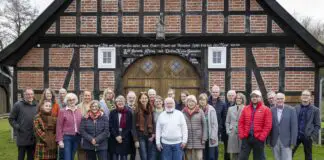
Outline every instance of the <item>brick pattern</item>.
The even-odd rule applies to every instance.
[[[181,29],[181,17],[179,16],[165,16],[165,29],[166,33],[180,33]]]
[[[138,12],[139,10],[139,0],[122,0],[122,11],[127,12]]]
[[[97,12],[97,0],[81,0],[81,12]]]
[[[56,24],[55,21],[47,31],[46,34],[55,34],[56,32]]]
[[[228,29],[229,33],[244,33],[245,31],[245,16],[236,15],[232,15],[228,17],[228,22],[229,20],[228,25],[229,25]]]
[[[202,9],[202,0],[186,0],[186,11],[201,11]]]
[[[229,11],[244,11],[245,9],[245,0],[229,0]]]
[[[94,65],[94,49],[92,48],[80,48],[80,67],[93,67]]]
[[[239,67],[245,67],[246,65],[246,52],[245,48],[231,48],[231,66],[232,68]]]
[[[43,71],[18,71],[17,73],[17,77],[18,89],[24,89],[30,87],[37,90],[42,90],[44,86],[43,87],[43,82],[44,78]]]
[[[186,33],[201,33],[202,29],[202,17],[199,15],[188,15],[190,16],[186,16]]]
[[[122,26],[123,33],[138,33],[139,31],[139,17],[137,16],[124,16],[123,19],[123,28]]]
[[[311,91],[315,91],[314,90],[315,81],[314,83],[315,72],[307,71],[286,71],[285,76],[285,91],[301,91],[307,89]]]
[[[83,71],[85,72],[80,72],[80,89],[83,90],[88,90],[92,91],[94,88],[94,73],[91,71]]]
[[[17,65],[19,67],[43,67],[44,61],[44,49],[42,48],[33,48],[21,59],[20,60]]]
[[[76,17],[74,16],[61,16],[60,19],[60,33],[76,33]]]
[[[76,12],[76,0],[73,0],[73,1],[65,11],[66,12]]]
[[[274,47],[268,47],[264,48],[252,48],[252,52],[255,59],[258,67],[279,67],[279,49]]]
[[[102,33],[117,33],[118,31],[118,16],[102,16],[101,21],[101,26],[102,24],[101,29]]]
[[[49,53],[49,66],[52,67],[69,67],[70,64],[73,56],[73,49],[71,48],[50,48]]]
[[[117,12],[118,10],[118,1],[116,0],[112,0],[110,1],[104,1],[100,2],[102,3],[102,12]]]
[[[246,74],[245,71],[235,71],[231,72],[231,89],[238,91],[245,91],[246,78]]]
[[[165,0],[165,11],[180,11],[181,9],[181,0]]]
[[[279,72],[277,71],[261,71],[261,75],[265,85],[267,91],[278,91],[279,89]],[[256,80],[254,73],[252,73],[252,90],[259,89],[259,87]]]
[[[263,11],[263,9],[256,0],[250,0],[250,10],[253,11]]]
[[[272,33],[283,33],[284,31],[280,28],[276,22],[272,21]]]
[[[156,25],[159,20],[159,16],[144,16],[144,33],[155,33],[156,31]]]
[[[99,75],[100,87],[99,85],[100,91],[104,91],[104,89],[109,88],[107,87],[114,89],[115,83],[115,79],[114,72],[112,71],[102,71],[98,73],[100,74]]]
[[[144,0],[144,10],[145,12],[149,12],[160,11],[160,0]]]
[[[96,33],[97,31],[97,17],[95,16],[81,16],[81,27],[80,29],[81,33]]]
[[[49,71],[49,87],[55,90],[58,90],[63,87],[64,83],[66,77],[68,72],[66,71]],[[68,90],[70,91],[74,90],[74,74],[73,72],[69,83]]]
[[[214,85],[218,85],[221,89],[222,90],[226,89],[225,88],[225,72],[221,71],[209,71],[209,88],[210,88]]]
[[[224,9],[224,0],[207,0],[207,10],[210,11],[223,11]]]
[[[267,15],[251,15],[250,18],[250,26],[251,24],[250,32],[253,33],[266,33],[267,31]]]
[[[210,33],[223,33],[224,31],[224,16],[222,15],[208,15],[207,18],[207,32]]]
[[[315,66],[311,59],[308,57],[307,57],[305,53],[297,47],[290,47],[285,49],[285,53],[286,59],[285,63],[286,67],[313,67]]]

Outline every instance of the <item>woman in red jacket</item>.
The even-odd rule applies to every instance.
[[[253,159],[263,159],[264,149],[264,142],[271,130],[272,126],[272,116],[271,112],[269,108],[263,104],[262,99],[262,93],[258,90],[254,90],[251,94],[251,102],[248,106],[244,107],[239,120],[239,137],[242,141],[241,151],[239,157],[240,160],[248,160],[251,149],[253,149]]]

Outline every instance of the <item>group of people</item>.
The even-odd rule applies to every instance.
[[[232,90],[227,92],[226,101],[220,99],[220,88],[214,84],[210,91],[210,97],[205,92],[198,96],[190,95],[188,91],[182,91],[179,103],[175,101],[175,90],[169,89],[167,98],[163,99],[154,89],[150,89],[146,92],[141,92],[137,95],[134,91],[129,91],[126,97],[120,95],[116,97],[113,90],[109,88],[105,89],[101,101],[93,100],[92,92],[87,90],[82,92],[82,102],[78,104],[78,97],[73,93],[69,93],[63,88],[59,90],[59,97],[55,98],[55,92],[51,89],[45,89],[39,102],[35,101],[33,89],[29,88],[24,90],[23,99],[14,104],[9,117],[9,123],[14,129],[17,137],[16,141],[18,148],[18,160],[24,160],[26,152],[28,160],[73,160],[76,152],[79,160],[129,160],[218,160],[218,145],[221,140],[224,144],[224,160],[234,159],[247,160],[252,149],[254,159],[265,160],[264,146],[268,140],[276,160],[287,160],[292,159],[293,154],[301,143],[304,145],[305,159],[312,160],[312,141],[318,134],[320,127],[319,109],[311,104],[311,92],[304,90],[301,95],[301,104],[294,107],[285,104],[285,95],[281,93],[269,92],[267,96],[270,107],[264,105],[261,92],[255,89],[250,95],[252,101],[248,105],[245,95]]]

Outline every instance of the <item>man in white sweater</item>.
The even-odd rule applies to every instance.
[[[188,131],[186,122],[183,113],[175,109],[175,103],[174,99],[170,98],[166,98],[164,103],[165,105],[165,111],[162,112],[159,117],[157,121],[156,130],[156,141],[157,149],[162,152],[162,160],[182,160],[183,154],[183,150],[187,142],[188,136]]]

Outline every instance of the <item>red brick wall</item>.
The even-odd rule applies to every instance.
[[[245,0],[228,0],[229,2],[229,11],[244,11],[245,9]]]
[[[149,12],[160,11],[160,0],[144,0],[144,10],[145,12]]]
[[[94,73],[91,71],[84,71],[80,72],[80,89],[83,90],[93,90],[94,88]]]
[[[125,12],[138,12],[139,10],[139,0],[122,0],[122,10]]]
[[[222,15],[208,15],[207,18],[207,32],[210,33],[223,33],[224,31],[224,16]]]
[[[108,87],[113,89],[115,88],[114,84],[115,86],[115,79],[114,72],[112,71],[102,71],[100,72],[99,73],[100,89],[100,91],[104,91],[104,89],[108,88]]]
[[[68,72],[66,71],[49,71],[49,87],[55,90],[58,90],[63,87],[66,76]],[[69,91],[73,91],[74,89],[74,74],[73,72],[70,80],[68,89]]]
[[[60,19],[60,33],[76,33],[76,17],[74,16],[61,16]]]
[[[55,34],[56,32],[56,24],[55,21],[47,31],[46,34]]]
[[[117,12],[118,10],[118,2],[117,0],[113,0],[111,1],[104,1],[100,2],[102,3],[102,12]]]
[[[267,91],[278,91],[279,89],[279,72],[277,71],[262,71],[261,74],[263,80]],[[259,87],[256,81],[256,79],[254,73],[252,75],[252,90],[259,89]]]
[[[186,0],[186,11],[201,11],[202,9],[202,0]]]
[[[180,11],[181,9],[181,0],[165,0],[165,11]]]
[[[97,12],[97,0],[81,0],[81,12]]]
[[[307,89],[311,91],[314,91],[314,84],[315,84],[314,80],[315,74],[314,72],[306,71],[286,71],[285,78],[285,91],[301,91]]]
[[[278,25],[276,22],[272,21],[272,33],[283,33],[283,31]]]
[[[93,67],[94,65],[94,49],[92,48],[81,48],[80,51],[80,67]]]
[[[228,25],[229,25],[228,30],[231,33],[244,33],[245,31],[245,16],[239,15],[232,15],[228,17],[228,22],[229,20]]]
[[[66,12],[76,12],[76,0],[73,0],[73,1],[70,5],[65,11]]]
[[[207,10],[210,11],[223,11],[224,9],[224,0],[207,0],[207,5],[208,3],[207,8]]]
[[[251,15],[250,18],[250,32],[253,33],[266,33],[267,31],[267,16],[265,15]]]
[[[52,67],[69,67],[70,64],[73,56],[73,49],[71,48],[50,48],[49,53],[49,66]]]
[[[221,89],[222,90],[226,89],[225,88],[225,72],[221,71],[209,71],[209,89],[214,85],[218,85]]]
[[[203,18],[199,15],[190,15],[186,16],[186,32],[189,33],[201,33],[202,25],[202,19],[200,18]]]
[[[314,67],[314,63],[311,60],[311,59],[306,56],[303,51],[302,51],[297,47],[290,47],[285,49],[286,59],[286,67]]]
[[[20,67],[43,67],[44,57],[44,49],[42,48],[33,48],[18,62],[17,66]]]
[[[279,67],[279,49],[277,48],[271,47],[267,47],[265,48],[252,48],[252,52],[256,61],[258,67]]]
[[[102,27],[101,29],[102,33],[117,33],[118,31],[118,16],[103,16],[101,21]]]
[[[144,16],[144,33],[155,33],[156,31],[156,25],[159,20],[159,16]]]
[[[245,71],[232,71],[231,74],[231,89],[238,91],[245,91],[246,74]]]
[[[139,17],[137,16],[124,16],[123,19],[123,33],[138,33],[139,31]]]
[[[80,28],[81,33],[96,33],[97,31],[97,17],[95,16],[81,16],[81,30]]]
[[[181,29],[181,18],[182,17],[178,16],[174,15],[176,16],[166,16],[165,19],[165,29],[166,33],[180,33]]]
[[[246,65],[246,57],[245,48],[231,48],[231,66],[232,68],[239,67],[245,67]]]
[[[30,87],[34,89],[42,90],[43,88],[43,82],[44,78],[43,71],[18,71],[17,73],[17,77],[18,89],[24,89]]]
[[[250,0],[250,10],[253,11],[262,11],[263,9],[258,3],[256,0]]]

